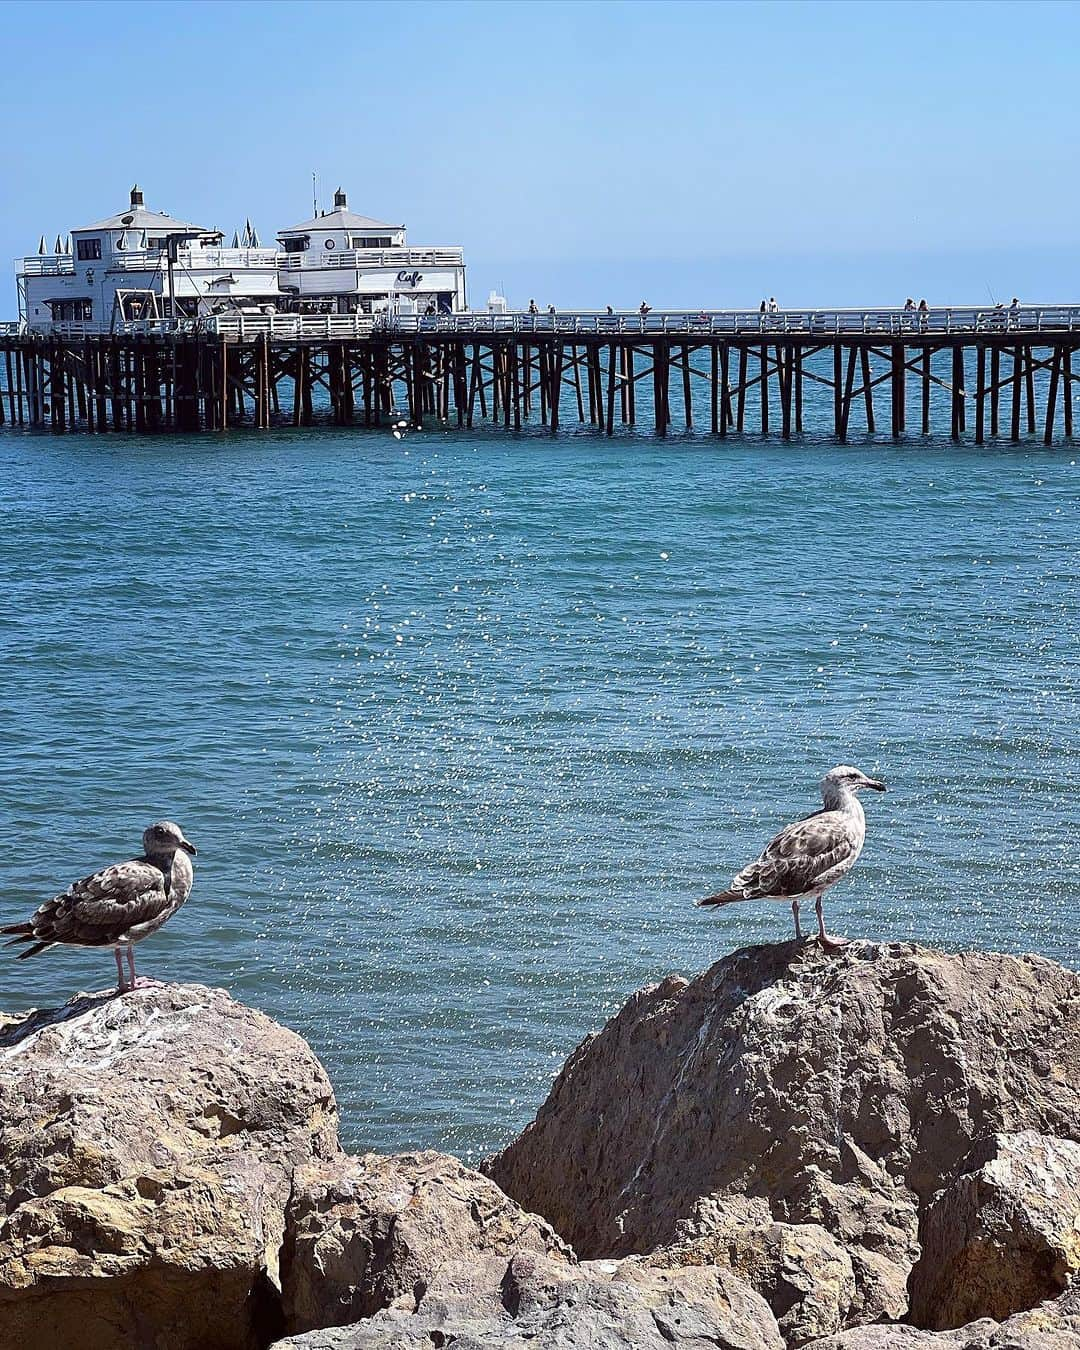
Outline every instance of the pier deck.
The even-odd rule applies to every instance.
[[[1073,436],[1075,354],[1080,346],[1080,306],[971,308],[745,311],[561,312],[379,317],[359,315],[236,315],[201,321],[129,323],[108,334],[78,323],[40,333],[19,325],[0,325],[0,425],[100,432],[213,431],[242,426],[309,425],[476,425],[481,419],[518,430],[531,423],[555,433],[570,421],[612,436],[617,428],[644,428],[662,438],[678,426],[720,437],[747,432],[796,438],[810,421],[844,441],[851,434],[876,434],[880,415],[892,435],[945,433],[977,442],[1041,433],[1046,443]]]

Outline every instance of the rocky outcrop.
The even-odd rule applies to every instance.
[[[1061,1294],[1080,1267],[1080,1145],[1027,1131],[1014,1135],[996,1134],[976,1147],[961,1168],[961,1174],[935,1198],[926,1211],[921,1226],[922,1256],[911,1279],[911,1321],[933,1329],[953,1328],[983,1316],[1003,1320],[1018,1311],[1030,1309]]]
[[[575,1263],[522,1253],[508,1262],[495,1300],[476,1290],[445,1296],[422,1295],[415,1308],[393,1307],[346,1328],[316,1331],[280,1342],[276,1350],[427,1350],[440,1346],[463,1350],[539,1350],[747,1350],[782,1350],[783,1343],[767,1304],[745,1284],[723,1266],[660,1270],[638,1261]]]
[[[814,1343],[813,1350],[1080,1350],[1080,1284],[1074,1282],[1059,1298],[1009,1317],[1001,1323],[985,1318],[953,1330],[936,1332],[905,1325],[859,1327]]]
[[[851,1258],[838,1241],[821,1225],[774,1223],[765,1200],[740,1197],[709,1197],[698,1202],[691,1217],[677,1224],[677,1241],[643,1258],[651,1266],[723,1265],[745,1278],[767,1300],[787,1344],[794,1347],[839,1331],[846,1323],[855,1299],[855,1281]]]
[[[533,1124],[480,1174],[439,1153],[347,1158],[338,1149],[333,1095],[321,1067],[301,1039],[220,992],[191,985],[79,998],[59,1010],[0,1021],[0,1349],[264,1350],[277,1335],[309,1347],[608,1350],[1080,1350],[1080,978],[1045,960],[860,944],[835,957],[793,945],[738,951],[692,982],[673,977],[641,993],[572,1055]]]
[[[904,1315],[909,1275],[919,1256],[919,1218],[977,1141],[995,1133],[1033,1129],[1053,1138],[1080,1139],[1080,978],[1047,960],[982,953],[946,955],[908,944],[859,944],[827,957],[814,944],[755,947],[732,954],[690,983],[674,976],[633,996],[618,1015],[571,1056],[532,1126],[483,1169],[520,1204],[543,1215],[586,1258],[644,1253],[678,1241],[680,1223],[695,1215],[700,1231],[703,1200],[754,1197],[780,1225],[820,1225],[850,1257],[855,1286],[851,1304],[839,1314],[847,1325]]]
[[[388,1157],[372,1154],[306,1169],[297,1175],[287,1217],[286,1240],[282,1255],[282,1287],[286,1327],[293,1332],[344,1325],[398,1304],[413,1313],[421,1301],[473,1299],[479,1305],[498,1302],[508,1263],[517,1254],[532,1254],[569,1262],[574,1256],[545,1221],[520,1209],[488,1179],[447,1155],[432,1152]]]
[[[0,1184],[5,1216],[0,1224],[0,1350],[54,1350],[61,1346],[108,1350],[127,1345],[154,1350],[255,1350],[282,1328],[276,1280],[287,1203],[297,1168],[338,1154],[335,1099],[321,1066],[301,1038],[217,990],[183,984],[80,998],[55,1011],[6,1019],[0,1030]]]

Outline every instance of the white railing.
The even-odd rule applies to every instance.
[[[165,272],[168,266],[167,254],[158,250],[130,250],[116,253],[105,259],[76,260],[70,255],[37,255],[15,260],[16,271],[27,276],[74,275],[78,269],[91,268],[103,272],[116,271]],[[285,256],[272,248],[222,248],[191,251],[181,250],[174,265],[178,273],[187,270],[277,269]]]
[[[203,321],[203,330],[233,341],[246,340],[264,335],[273,339],[316,338],[360,339],[370,336],[380,321],[372,316],[363,314],[347,315],[334,315],[271,314],[267,315],[219,315]]]
[[[381,249],[372,248],[335,251],[322,249],[280,255],[279,266],[283,271],[322,270],[332,268],[353,268],[392,267],[401,269],[411,267],[451,267],[464,265],[463,249],[458,247],[436,247],[414,248],[402,247]]]
[[[1080,304],[983,309],[971,307],[934,308],[923,312],[894,309],[786,311],[762,314],[758,311],[655,311],[648,314],[580,311],[535,315],[521,312],[412,315],[225,314],[211,317],[120,321],[8,322],[0,324],[0,336],[26,333],[72,337],[114,333],[122,335],[208,332],[236,342],[264,335],[277,339],[318,338],[363,339],[375,333],[484,335],[507,334],[571,337],[754,335],[766,342],[780,336],[815,338],[862,334],[885,341],[926,335],[1080,333]]]
[[[15,270],[17,274],[30,276],[74,275],[75,271],[75,263],[72,255],[62,254],[47,254],[45,255],[35,255],[15,260]],[[96,261],[85,264],[91,266],[98,265]]]
[[[928,334],[1065,331],[1080,331],[1080,305],[981,307],[936,307],[925,311],[898,309],[781,310],[776,312],[744,311],[661,311],[616,313],[580,311],[532,314],[523,312],[391,316],[384,321],[388,331],[400,333],[499,333],[569,335],[608,335],[719,334],[806,335],[810,337],[856,334],[902,337]]]

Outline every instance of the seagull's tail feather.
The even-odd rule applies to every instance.
[[[743,892],[727,890],[704,898],[695,902],[697,907],[710,907],[721,906],[749,899]]]
[[[47,949],[53,944],[48,941],[39,941],[19,952],[16,959],[23,960],[33,956]]]

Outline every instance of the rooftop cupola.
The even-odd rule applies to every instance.
[[[130,194],[130,204],[132,208],[144,207],[144,196],[142,191],[137,184],[132,187]]]
[[[334,198],[334,210],[347,209],[347,195],[340,187],[335,191]]]

